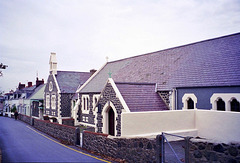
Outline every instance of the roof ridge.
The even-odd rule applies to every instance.
[[[91,72],[87,72],[77,71],[73,71],[61,70],[57,70],[57,72],[63,72],[76,73],[89,73]]]
[[[136,85],[154,85],[157,83],[144,83],[130,82],[114,82],[117,84],[123,84]]]
[[[138,55],[125,58],[113,61],[107,62],[108,63],[112,63],[121,61],[130,59],[140,57],[147,55],[149,55],[157,53],[166,51],[174,49],[176,49],[189,46],[202,43],[211,41],[220,39],[228,37],[231,37],[236,35],[240,35],[240,32],[236,33],[230,34],[229,35],[225,35],[214,38],[207,39],[199,41],[186,44],[173,47],[160,50],[152,52],[142,54]]]

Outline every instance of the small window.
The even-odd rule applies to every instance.
[[[225,111],[225,102],[220,98],[219,100],[218,98],[217,105],[217,110],[221,111]]]
[[[85,105],[86,101],[85,103],[85,98],[83,98],[83,108],[85,111],[86,107],[86,103]]]
[[[52,80],[49,84],[49,91],[51,92],[53,89],[53,85]]]
[[[50,95],[46,95],[46,108],[50,108]]]
[[[196,108],[197,102],[197,97],[192,93],[185,93],[183,97],[182,96],[183,109],[198,109]]]
[[[89,109],[89,98],[87,98],[87,102],[86,103],[87,107],[86,107],[88,111]]]
[[[240,112],[240,103],[235,99],[233,99],[230,104],[231,104],[231,111]]]
[[[51,107],[52,109],[56,109],[56,95],[52,95],[51,100]]]
[[[187,101],[187,109],[194,109],[194,102],[190,97]]]

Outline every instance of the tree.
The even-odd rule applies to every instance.
[[[4,63],[0,63],[0,69],[5,69],[9,66],[2,64]],[[0,77],[4,75],[3,74],[1,70],[0,73]]]

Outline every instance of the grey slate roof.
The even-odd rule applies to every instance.
[[[112,77],[115,82],[125,82],[148,83],[157,83],[157,90],[169,90],[176,87],[191,87],[214,86],[233,86],[240,85],[240,33],[230,35],[181,46],[146,54],[115,61],[107,63],[94,77],[91,81],[82,88],[80,92],[101,92],[108,77],[109,77],[108,73],[112,72]]]
[[[168,110],[168,108],[162,99],[155,91],[155,84],[133,83],[116,83],[116,85],[124,99],[131,112],[153,111],[155,111]]]
[[[44,90],[46,86],[46,84],[42,84],[38,86],[34,91],[28,98],[29,99],[43,99],[44,98],[43,94],[44,96]]]
[[[75,93],[78,87],[85,83],[85,82],[90,76],[91,75],[90,72],[83,72],[65,71],[57,71],[57,73],[56,77],[61,93]]]

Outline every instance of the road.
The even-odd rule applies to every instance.
[[[11,118],[4,117],[0,116],[0,147],[2,150],[2,162],[107,162],[107,161],[87,153],[75,147],[70,146],[66,146],[60,143],[56,140],[50,137],[43,133],[42,133],[23,122],[18,120],[17,121]]]

